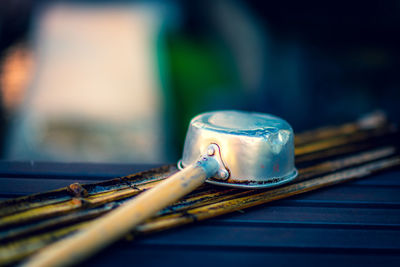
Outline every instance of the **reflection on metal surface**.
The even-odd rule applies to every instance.
[[[196,161],[200,156],[204,154],[209,144],[215,143],[219,146],[223,163],[230,173],[229,179],[223,182],[212,179],[206,180],[211,183],[239,187],[255,188],[275,186],[291,180],[296,177],[297,171],[294,166],[294,137],[293,130],[287,122],[277,117],[265,114],[233,111],[218,111],[201,114],[192,119],[186,138],[185,143],[182,160],[180,164],[183,167],[187,166]]]

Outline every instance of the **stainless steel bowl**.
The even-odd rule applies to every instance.
[[[202,155],[206,155],[209,144],[216,144],[219,148],[222,161],[229,174],[223,178],[217,177],[210,178],[205,181],[213,184],[243,188],[262,188],[274,186],[287,182],[295,178],[298,173],[294,164],[294,135],[291,126],[282,119],[268,114],[231,111],[216,111],[201,114],[195,117],[191,121],[186,137],[182,159],[178,162],[178,167],[181,169],[197,161]]]

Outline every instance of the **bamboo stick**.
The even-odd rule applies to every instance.
[[[400,156],[388,159],[382,160],[366,164],[346,170],[337,172],[312,179],[296,183],[259,193],[223,201],[188,210],[183,213],[174,214],[171,216],[160,217],[136,228],[136,233],[144,234],[161,231],[193,222],[207,219],[240,210],[296,195],[316,190],[317,189],[365,177],[375,172],[400,165]]]
[[[117,209],[94,221],[74,235],[59,241],[41,250],[22,265],[28,267],[69,266],[77,263],[85,259],[126,235],[129,231],[150,217],[163,208],[190,192],[195,188],[204,183],[205,179],[211,177],[219,170],[220,166],[214,158],[210,158],[206,161],[197,163],[189,166],[180,172],[165,180],[158,185],[122,205]]]
[[[376,111],[371,113],[367,114],[356,121],[337,126],[327,126],[307,131],[302,132],[296,135],[295,141],[295,145],[297,146],[323,139],[328,139],[332,137],[344,136],[364,131],[366,132],[377,129],[384,129],[382,128],[390,129],[394,126],[388,123],[386,115],[381,111]]]
[[[230,199],[192,208],[181,212],[166,215],[155,218],[136,228],[135,234],[146,234],[160,231],[186,224],[199,220],[203,220],[231,212],[253,206],[263,204],[268,202],[314,190],[323,187],[367,176],[374,172],[383,170],[400,164],[400,157],[394,157],[372,162],[356,167],[315,178],[304,182],[301,181],[284,187],[243,196]],[[14,262],[23,258],[44,246],[87,225],[86,223],[82,223],[46,233],[44,235],[10,243],[6,246],[0,247],[0,264],[8,264]]]
[[[140,192],[130,189],[138,189],[138,185],[143,190],[147,189],[145,184],[156,183],[177,171],[172,164],[144,172],[95,184],[88,184],[83,186],[88,192],[90,201],[85,202],[85,205],[94,206],[113,201],[117,195],[125,196],[125,192],[117,192],[120,190],[127,190],[126,193],[134,195]],[[360,137],[357,131],[351,131],[352,137],[334,136],[333,133],[341,133],[343,126],[335,128],[329,129],[327,136],[333,137],[333,140],[329,139],[321,141],[307,142],[303,145],[297,146],[296,155],[296,164],[326,157],[343,155],[343,154],[361,151],[372,145],[358,144],[352,144],[352,142],[377,137],[377,132],[372,135],[363,133]],[[18,198],[17,199],[0,202],[0,215],[5,216],[24,211],[33,216],[36,216],[31,209],[42,208],[46,206],[55,205],[55,211],[62,205],[64,210],[60,213],[73,211],[82,208],[78,206],[69,205],[67,201],[73,201],[73,196],[69,195],[66,188],[46,193]],[[378,136],[387,140],[386,133],[393,133],[393,129],[387,130],[379,129],[374,129],[379,132]],[[60,194],[60,197],[55,199],[44,199],[47,194]],[[313,136],[312,132],[305,134],[297,134],[296,139],[308,136]],[[0,228],[4,226],[0,219]],[[42,199],[35,200],[40,195]],[[345,147],[339,147],[345,144]],[[370,141],[365,143],[371,144]],[[20,222],[23,220],[16,219]],[[25,200],[27,204],[23,204]],[[40,219],[40,217],[35,218]]]
[[[149,182],[141,184],[137,184],[135,190],[130,187],[114,191],[105,191],[107,192],[91,195],[84,199],[74,198],[68,201],[36,208],[7,216],[3,216],[0,222],[0,228],[12,225],[16,226],[24,223],[36,221],[40,219],[51,218],[60,214],[64,215],[79,210],[98,207],[98,206],[116,201],[134,196],[145,190],[149,189],[158,184],[161,180]],[[353,165],[362,163],[387,156],[391,155],[396,152],[394,147],[385,147],[380,149],[369,151],[355,155],[315,165],[311,167],[305,168],[299,170],[299,177],[295,180],[310,178],[325,173],[330,172]],[[185,203],[189,203],[192,207],[196,203],[200,204],[207,203],[211,201],[218,201],[224,198],[232,197],[233,189],[224,189],[220,190],[216,190],[213,194],[201,191],[198,197],[193,192],[191,195],[174,205],[169,206],[167,210],[162,211],[159,213],[174,212],[185,207]],[[23,226],[19,232],[26,232]],[[0,231],[0,241],[2,236]]]
[[[50,207],[54,205],[73,207],[67,203],[77,198],[84,204],[77,208],[68,209],[64,207],[56,207],[55,212],[45,212],[42,217],[37,216],[40,212],[25,220],[25,224],[37,220],[36,226],[42,223],[42,228],[29,229],[29,225],[21,225],[19,233],[14,232],[9,235],[4,234],[3,237],[13,241],[12,234],[24,238],[11,242],[4,246],[0,247],[0,265],[18,260],[61,237],[67,235],[86,224],[86,222],[75,223],[82,220],[95,208],[100,211],[105,204],[120,202],[150,188],[171,174],[177,171],[172,165],[146,172],[99,183],[81,185],[87,192],[87,196],[79,197],[70,195],[65,188],[51,192],[4,202],[0,202],[0,226],[3,212],[10,215],[37,208]],[[295,139],[305,137],[298,148],[307,147],[296,154],[296,164],[301,158],[305,162],[321,157],[325,158],[358,152],[368,147],[393,143],[392,138],[386,138],[398,134],[390,127],[380,125],[369,129],[339,127],[321,131],[323,138],[319,138],[314,134],[315,139],[309,138],[314,133],[298,134]],[[150,233],[192,222],[194,218],[190,212],[200,212],[203,207],[214,207],[219,203],[235,203],[230,201],[247,197],[251,198],[255,193],[254,191],[244,191],[233,189],[216,190],[209,186],[205,186],[181,201],[160,212],[158,216],[137,228],[139,233]],[[300,169],[300,175],[295,183],[328,173],[346,168],[353,168],[357,165],[387,157],[397,153],[395,147],[382,147],[375,150],[323,163]],[[53,231],[44,233],[39,232],[46,228],[46,222],[53,227],[62,227]],[[50,200],[43,196],[47,195],[60,196],[55,199]],[[398,161],[392,161],[388,166],[398,166]],[[90,219],[104,214],[100,213],[86,219]],[[54,239],[45,239],[53,233]],[[18,223],[14,221],[7,226],[13,226]],[[55,219],[59,219],[58,223],[51,224]],[[7,255],[15,255],[11,260]],[[242,205],[239,205],[240,209],[246,208]],[[376,142],[377,138],[384,141]],[[40,233],[29,237],[33,233]],[[381,165],[382,169],[388,168]],[[217,212],[212,216],[218,216]],[[383,159],[389,162],[390,159]],[[376,170],[380,170],[378,165]],[[201,215],[197,219],[202,219]],[[13,253],[14,250],[19,252]],[[71,216],[68,220],[67,216]],[[0,240],[2,236],[0,232]]]

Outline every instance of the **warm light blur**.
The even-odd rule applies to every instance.
[[[31,81],[34,64],[32,52],[31,50],[23,45],[16,45],[9,50],[6,54],[2,68],[0,71],[1,74],[0,79],[0,86],[4,104],[5,108],[8,113],[13,113],[19,106],[24,98],[24,96]]]
[[[145,6],[96,6],[54,5],[44,10],[37,19],[34,43],[37,66],[34,72],[35,78],[29,89],[23,112],[15,129],[15,137],[12,139],[10,157],[14,159],[27,159],[34,157],[45,160],[49,159],[87,161],[161,162],[165,160],[163,152],[164,143],[161,126],[161,111],[163,107],[159,74],[157,62],[156,40],[160,31],[161,18],[156,10]],[[18,90],[6,85],[7,90]]]
[[[399,121],[400,79],[398,73],[400,58],[400,18],[396,0],[384,1],[379,5],[372,1],[355,2],[319,1],[306,2],[290,1],[219,0],[163,1],[22,1],[0,0],[0,88],[1,94],[0,119],[0,152],[4,159],[15,160],[78,161],[150,163],[177,162],[181,156],[187,127],[191,118],[200,113],[213,110],[232,109],[269,113],[286,119],[297,132],[328,124],[340,124],[357,119],[364,114],[381,109],[385,111],[391,121]]]

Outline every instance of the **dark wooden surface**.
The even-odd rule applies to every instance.
[[[371,177],[256,207],[218,218],[155,234],[132,241],[122,241],[114,245],[88,261],[83,265],[96,266],[122,266],[126,265],[145,266],[207,266],[211,265],[240,266],[400,266],[400,169],[394,169]],[[153,166],[102,164],[73,164],[24,162],[20,163],[0,162],[0,200],[58,188],[76,182],[94,182],[148,169]]]

